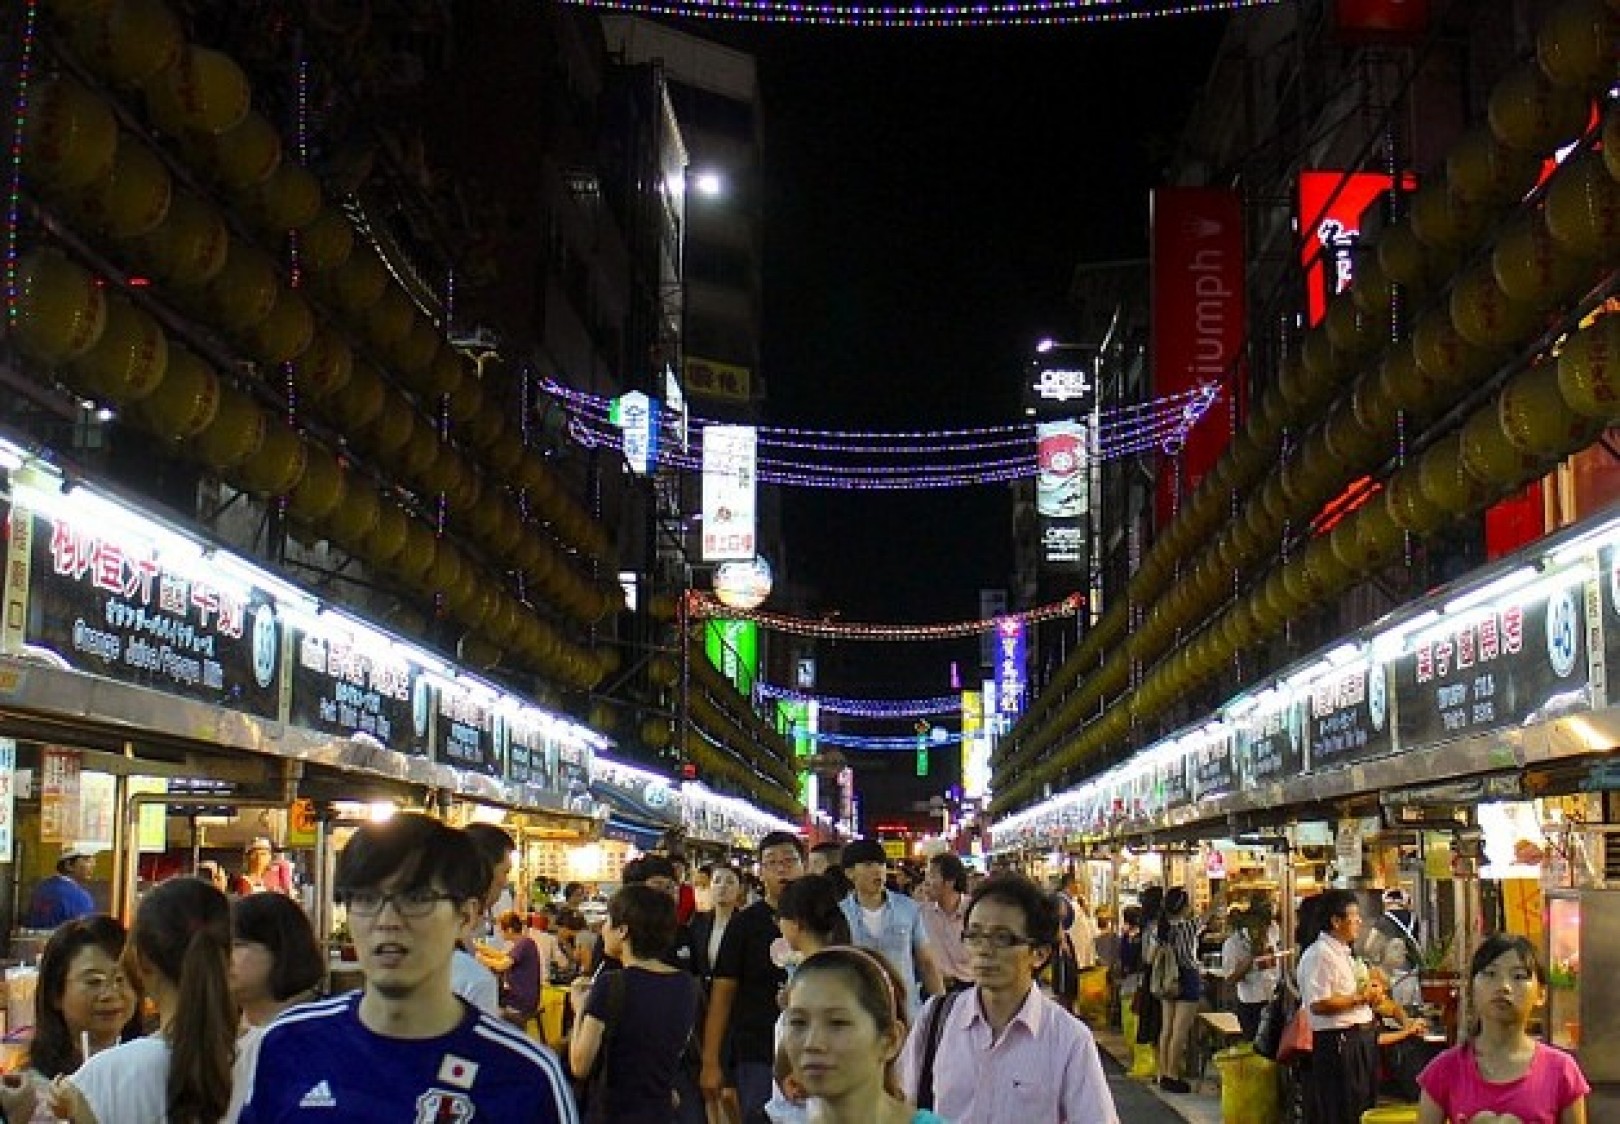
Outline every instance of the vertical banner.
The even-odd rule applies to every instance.
[[[80,787],[81,757],[77,751],[48,746],[42,748],[40,787],[41,803],[41,843],[58,844],[75,841],[80,819]]]
[[[702,480],[702,557],[703,561],[752,560],[756,554],[756,479],[757,433],[754,427],[710,425],[703,429]]]
[[[1006,614],[1008,607],[1008,597],[1006,589],[980,589],[979,594],[979,617],[984,620],[991,620]],[[991,669],[995,667],[997,658],[996,652],[997,644],[994,630],[981,633],[980,644],[980,663],[982,668]]]
[[[1356,252],[1361,240],[1361,220],[1367,209],[1389,190],[1393,179],[1386,174],[1329,170],[1305,170],[1299,174],[1297,223],[1301,234],[1301,259],[1306,285],[1308,325],[1313,326],[1321,322],[1331,297],[1350,288],[1354,279]]]
[[[1005,618],[996,622],[995,634],[996,646],[995,674],[997,685],[997,713],[1010,725],[1024,709],[1026,680],[1026,623],[1020,618]]]
[[[656,464],[659,455],[660,417],[659,403],[641,391],[632,391],[613,400],[610,407],[610,421],[622,431],[623,453],[633,473],[643,476],[648,475]]]
[[[16,768],[16,742],[12,739],[0,737],[0,863],[11,863],[15,839],[15,792],[14,783]]]
[[[1152,292],[1151,325],[1152,393],[1159,399],[1218,383],[1220,395],[1188,434],[1180,449],[1167,448],[1157,476],[1156,514],[1158,527],[1165,528],[1181,502],[1211,470],[1228,443],[1232,426],[1232,402],[1241,395],[1240,360],[1246,325],[1244,231],[1240,196],[1233,189],[1166,187],[1153,190],[1150,207]]]
[[[990,786],[990,745],[984,722],[984,697],[981,691],[963,691],[961,695],[962,703],[961,734],[962,757],[961,768],[963,795],[969,799],[980,800],[988,795]]]
[[[1037,423],[1036,428],[1037,458],[1036,509],[1040,522],[1040,565],[1046,572],[1072,574],[1086,572],[1088,560],[1088,530],[1091,501],[1089,483],[1092,458],[1090,427],[1085,420],[1068,419],[1060,421]]]
[[[33,521],[30,511],[14,504],[9,511],[9,548],[7,553],[3,597],[0,607],[0,652],[8,654],[22,653],[26,640],[26,625],[31,568]]]

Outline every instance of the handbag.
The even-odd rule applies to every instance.
[[[1153,995],[1161,1000],[1172,1001],[1179,999],[1182,993],[1182,984],[1180,967],[1174,950],[1169,941],[1158,943],[1153,957],[1150,975],[1150,989]]]
[[[1277,1060],[1284,1032],[1288,1029],[1299,1003],[1287,987],[1279,986],[1273,996],[1262,1010],[1254,1041],[1255,1053],[1272,1061]]]
[[[1276,1060],[1284,1065],[1299,1056],[1308,1054],[1312,1051],[1313,1041],[1308,1011],[1301,1005],[1288,1024],[1280,1043]]]

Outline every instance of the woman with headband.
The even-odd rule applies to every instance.
[[[812,1099],[812,1119],[830,1124],[945,1124],[933,1112],[913,1109],[901,1095],[895,1064],[906,1040],[905,987],[894,971],[879,955],[851,945],[817,951],[798,966],[788,990],[783,1045],[798,1079]]]

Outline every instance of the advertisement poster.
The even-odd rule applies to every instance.
[[[1309,768],[1313,771],[1328,769],[1387,754],[1393,749],[1387,670],[1383,663],[1357,662],[1323,678],[1313,685],[1306,703],[1309,747]]]
[[[1289,704],[1275,709],[1259,711],[1247,717],[1238,734],[1240,777],[1244,788],[1281,782],[1299,775],[1304,768],[1304,735],[1301,723],[1301,707]]]
[[[78,751],[48,746],[42,748],[40,778],[41,822],[41,843],[58,844],[76,841],[80,822],[80,794],[81,756]]]
[[[547,734],[552,723],[542,720],[538,713],[525,710],[509,715],[503,726],[506,741],[504,747],[497,747],[498,751],[503,750],[507,766],[507,778],[515,783],[530,784],[565,796],[559,782],[559,758],[556,740]]]
[[[1202,800],[1238,791],[1240,780],[1233,738],[1230,734],[1220,736],[1193,750],[1190,755],[1194,799]]]
[[[1498,728],[1548,720],[1564,714],[1590,709],[1583,586],[1576,582],[1531,600],[1505,601],[1464,621],[1462,627],[1442,630],[1418,637],[1413,649],[1394,663],[1398,741],[1402,749],[1434,744]]]
[[[1303,232],[1300,253],[1306,281],[1308,325],[1314,326],[1324,318],[1330,297],[1351,288],[1361,236],[1362,215],[1390,189],[1392,177],[1381,173],[1328,170],[1306,170],[1299,173],[1297,215],[1298,228]]]
[[[1090,508],[1090,468],[1092,461],[1088,423],[1076,420],[1037,423],[1036,429],[1037,457],[1036,505],[1041,539],[1041,566],[1048,571],[1086,571],[1088,559],[1088,524]]]
[[[211,573],[206,559],[198,559],[179,573],[150,546],[121,536],[120,532],[43,516],[34,516],[27,642],[52,650],[77,669],[267,718],[277,718],[282,629],[267,595]]]
[[[1026,681],[1026,623],[1020,618],[1004,618],[996,622],[994,633],[996,646],[995,650],[996,710],[999,715],[1011,719],[1023,712]]]
[[[292,648],[290,722],[295,725],[344,737],[363,732],[395,751],[421,756],[428,752],[429,685],[420,670],[392,651],[380,651],[376,642],[357,639],[336,631],[325,634],[294,628]]]
[[[504,720],[497,714],[494,697],[480,692],[476,693],[439,679],[431,684],[427,695],[435,700],[434,758],[443,763],[494,777],[503,776],[503,765],[498,747],[505,741]]]
[[[703,429],[701,554],[703,561],[752,560],[757,552],[756,527],[756,484],[757,431],[752,427],[711,424]]]

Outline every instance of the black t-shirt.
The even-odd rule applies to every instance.
[[[621,1124],[666,1124],[672,1117],[671,1094],[679,1061],[693,1028],[698,1006],[699,984],[686,972],[658,973],[639,968],[621,969],[625,987],[619,1021],[613,1030],[606,1079],[606,1118]],[[594,980],[584,1011],[606,1023],[609,1019],[611,974],[605,971]]]
[[[779,1012],[778,991],[787,981],[786,971],[773,964],[770,953],[771,944],[781,935],[773,908],[762,899],[734,915],[724,933],[714,969],[715,979],[735,979],[738,986],[731,1013],[730,1034],[735,1061],[770,1064],[774,1059],[774,1028]]]

